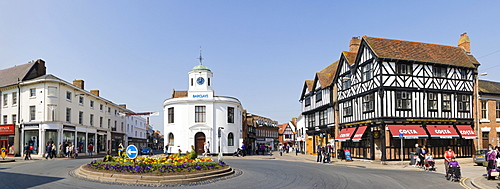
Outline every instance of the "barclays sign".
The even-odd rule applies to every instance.
[[[195,98],[207,98],[210,96],[207,94],[193,94],[192,97]]]

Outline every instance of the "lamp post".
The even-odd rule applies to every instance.
[[[221,127],[218,127],[218,159],[219,163],[221,161],[223,161],[223,159],[221,151],[221,142],[222,130],[225,128]]]

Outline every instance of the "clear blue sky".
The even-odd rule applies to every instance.
[[[209,0],[169,1],[165,0],[153,1],[7,1],[0,1],[0,70],[40,58],[46,60],[47,72],[70,82],[75,79],[84,79],[86,90],[99,89],[101,96],[118,104],[126,103],[129,109],[139,112],[146,111],[160,111],[162,115],[151,118],[154,129],[163,131],[163,101],[171,96],[172,89],[188,90],[187,73],[198,64],[199,46],[203,47],[204,64],[214,72],[213,86],[216,95],[237,97],[248,111],[284,123],[301,113],[299,98],[305,80],[313,79],[315,73],[338,59],[341,51],[348,50],[349,39],[355,36],[368,36],[415,41],[456,46],[460,33],[467,32],[471,40],[471,52],[481,63],[480,72],[489,72],[482,79],[500,82],[500,56],[500,1],[293,1],[289,0],[259,1],[221,1]]]

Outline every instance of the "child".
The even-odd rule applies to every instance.
[[[451,176],[455,177],[454,178],[454,181],[460,181],[461,176],[460,167],[459,163],[456,161],[455,157],[452,157],[452,158],[448,165],[449,166],[449,170],[447,174],[448,175],[447,178],[449,181],[450,177]]]
[[[431,152],[430,152],[426,154],[425,160],[426,168],[431,171],[431,170],[435,171],[435,163],[431,154]]]

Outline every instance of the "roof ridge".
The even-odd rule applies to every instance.
[[[421,42],[405,40],[394,39],[384,38],[377,37],[363,36],[364,39],[364,37],[368,38],[379,39],[387,40],[398,41],[414,43],[423,44],[434,45],[447,47],[460,48],[461,50],[461,47],[456,46],[446,45],[431,43]]]

